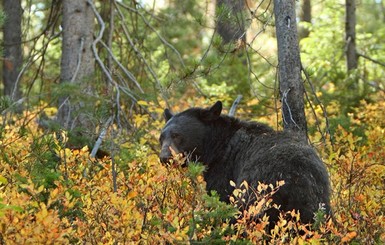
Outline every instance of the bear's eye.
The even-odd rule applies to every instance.
[[[171,138],[174,139],[178,139],[180,136],[180,134],[176,133],[171,133]]]

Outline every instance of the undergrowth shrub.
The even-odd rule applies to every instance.
[[[340,126],[334,135],[334,145],[328,145],[322,152],[327,160],[331,177],[334,195],[332,199],[333,203],[336,228],[340,237],[342,237],[340,241],[347,242],[347,241],[370,244],[377,243],[383,243],[385,240],[385,198],[385,156],[385,112],[383,109],[385,105],[384,94],[380,93],[376,99],[377,102],[370,104],[363,100],[360,107],[355,109],[354,113],[349,114],[352,122],[351,130],[349,132]],[[358,136],[352,132],[361,132]]]
[[[216,193],[207,194],[202,173],[205,167],[198,163],[190,163],[187,167],[182,167],[184,160],[176,158],[170,165],[163,165],[159,162],[154,141],[158,137],[156,129],[162,122],[139,121],[140,125],[148,129],[138,143],[132,142],[122,146],[122,154],[100,159],[91,158],[87,147],[78,150],[65,148],[66,132],[54,133],[44,132],[37,125],[35,112],[26,112],[18,118],[12,118],[12,124],[3,124],[0,138],[0,243],[10,244],[39,243],[72,244],[112,244],[143,243],[152,244],[177,243],[206,244],[210,243],[225,244],[274,244],[335,243],[380,244],[385,242],[384,198],[385,194],[385,142],[383,138],[385,131],[384,96],[379,95],[375,103],[362,102],[361,107],[351,114],[351,131],[338,126],[333,138],[333,144],[328,143],[319,146],[320,152],[329,170],[332,183],[332,201],[333,217],[327,220],[321,206],[315,217],[315,222],[312,226],[298,223],[301,214],[294,211],[281,214],[281,219],[271,232],[266,231],[270,220],[262,212],[268,208],[280,208],[272,206],[270,198],[284,183],[279,181],[276,185],[266,185],[262,183],[254,189],[244,182],[240,187],[230,182],[235,188],[230,204],[221,203]],[[247,201],[255,202],[248,209],[242,208]],[[356,129],[364,135],[355,135]],[[245,196],[254,196],[246,201]]]

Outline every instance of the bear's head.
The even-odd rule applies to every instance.
[[[173,154],[172,151],[177,154],[183,154],[188,160],[195,161],[199,161],[201,158],[206,146],[204,141],[209,134],[210,128],[210,123],[218,119],[220,116],[222,109],[222,104],[219,100],[211,107],[207,109],[197,108],[192,108],[174,115],[167,109],[165,109],[164,114],[166,124],[163,129],[160,136],[161,151],[159,156],[162,163],[166,163],[171,159]]]

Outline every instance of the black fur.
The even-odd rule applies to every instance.
[[[267,125],[255,122],[246,122],[224,115],[220,115],[222,108],[222,102],[218,102],[209,109],[192,108],[173,116],[167,109],[165,112],[167,123],[162,131],[160,139],[162,148],[160,156],[162,162],[167,162],[171,157],[170,146],[177,153],[189,154],[190,160],[202,162],[207,166],[207,170],[204,174],[204,178],[207,183],[207,189],[217,191],[222,201],[229,201],[228,197],[234,189],[230,186],[230,180],[234,181],[238,186],[245,180],[255,188],[259,182],[275,185],[276,181],[282,180],[286,182],[273,197],[273,202],[281,206],[282,211],[300,210],[301,220],[305,224],[313,221],[314,214],[319,208],[319,204],[324,204],[326,212],[330,212],[330,188],[328,174],[324,165],[312,147],[298,137],[293,133],[275,131]],[[271,209],[268,214],[273,222],[278,219],[278,211]]]

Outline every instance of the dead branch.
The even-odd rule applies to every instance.
[[[374,59],[364,54],[357,52],[357,54],[358,56],[368,60],[374,63],[382,66],[385,67],[385,63]]]
[[[233,103],[231,107],[228,115],[234,117],[236,112],[237,107],[242,98],[242,95],[238,95],[234,102]]]
[[[102,142],[107,133],[107,131],[109,127],[113,121],[114,120],[114,116],[113,115],[109,117],[109,118],[102,129],[96,142],[90,154],[90,157],[94,158],[95,157],[98,150],[99,149]]]

